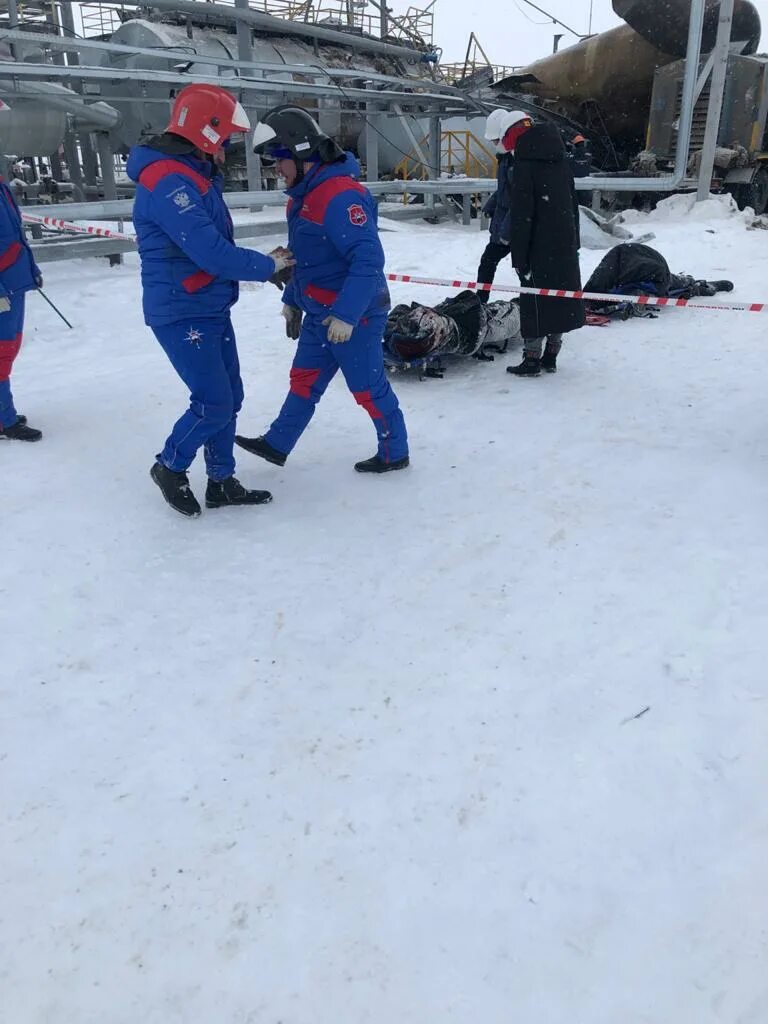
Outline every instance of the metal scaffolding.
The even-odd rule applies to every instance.
[[[67,128],[51,161],[54,170],[66,159],[73,194],[111,199],[125,190],[114,174],[114,156],[122,115],[136,104],[169,106],[175,92],[192,81],[225,84],[246,106],[262,108],[293,99],[315,108],[320,116],[336,110],[336,118],[358,118],[365,144],[368,179],[375,185],[380,171],[380,145],[390,119],[398,121],[409,144],[403,147],[402,175],[426,177],[425,206],[431,208],[439,195],[493,191],[493,162],[470,132],[443,132],[442,121],[452,116],[481,116],[487,111],[476,88],[457,88],[431,67],[432,6],[397,17],[376,0],[361,4],[346,0],[234,0],[230,3],[192,0],[123,0],[118,4],[88,4],[93,11],[116,11],[120,20],[151,13],[173,26],[180,43],[155,47],[130,46],[94,38],[78,38],[71,0],[5,1],[7,59],[0,59],[0,94],[11,101],[40,102],[67,114]],[[705,0],[692,0],[674,173],[651,178],[594,176],[578,182],[578,188],[607,192],[663,192],[696,186],[686,175],[695,105],[700,96],[708,98],[708,113],[698,186],[700,196],[708,194],[712,153],[720,119],[733,0],[723,0],[716,49],[700,72],[700,54]],[[203,48],[184,47],[184,24],[224,28],[237,42],[231,48],[220,46],[214,55]],[[289,55],[307,53],[308,60],[255,60],[253,42],[263,36],[296,39]],[[258,160],[248,153],[241,177],[252,207],[268,200],[257,198],[264,179]],[[472,36],[460,77],[465,81],[492,67],[477,40]],[[440,181],[441,169],[453,167],[472,178]],[[316,55],[327,44],[334,60],[312,62],[312,46]],[[414,130],[413,117],[430,126]],[[708,96],[702,92],[711,74]]]

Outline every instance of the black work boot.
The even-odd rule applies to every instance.
[[[541,369],[549,373],[553,373],[557,372],[557,357],[560,351],[562,343],[558,341],[553,342],[548,340],[541,358]]]
[[[357,472],[381,474],[406,468],[409,464],[409,457],[407,456],[392,462],[385,462],[378,454],[369,459],[356,463],[354,467]]]
[[[209,479],[206,490],[205,501],[206,507],[210,509],[228,506],[257,505],[268,503],[272,501],[272,495],[269,491],[253,490],[248,490],[233,476],[221,481],[216,481]]]
[[[20,441],[33,442],[41,440],[44,434],[39,430],[28,426],[26,417],[20,416],[12,426],[0,428],[0,439],[16,440]]]
[[[157,461],[150,470],[151,477],[160,489],[166,501],[174,510],[187,517],[198,517],[201,513],[201,508],[190,487],[186,472],[173,472]]]
[[[286,454],[276,449],[263,438],[265,437],[248,438],[240,435],[236,435],[235,440],[236,444],[245,450],[262,458],[269,462],[281,467],[284,466],[287,458]]]
[[[522,362],[518,365],[513,367],[509,366],[506,368],[508,373],[521,377],[537,377],[541,374],[542,362],[541,357],[528,354],[524,352],[524,357]]]

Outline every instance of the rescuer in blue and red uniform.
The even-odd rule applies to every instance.
[[[191,392],[190,407],[175,425],[150,473],[168,503],[182,515],[197,516],[202,510],[189,486],[187,471],[199,449],[203,446],[208,477],[206,507],[262,504],[271,500],[270,492],[245,489],[234,476],[235,462],[233,453],[236,419],[244,395],[230,310],[238,298],[238,280],[268,281],[293,264],[288,251],[280,248],[269,255],[234,245],[232,220],[222,194],[224,180],[219,170],[232,135],[250,132],[250,121],[237,99],[219,87],[199,84],[182,89],[175,101],[166,132],[131,150],[126,171],[137,184],[133,218],[139,244],[144,316],[174,368]]]
[[[21,346],[24,321],[26,292],[42,286],[42,277],[25,237],[21,215],[12,192],[4,180],[0,177],[0,439],[34,442],[42,439],[42,432],[29,426],[25,417],[18,414],[15,407],[10,382],[11,369]]]
[[[356,401],[371,417],[379,441],[376,455],[354,465],[358,472],[383,473],[404,468],[410,463],[405,421],[384,369],[382,339],[390,303],[384,270],[384,255],[377,228],[377,209],[372,195],[356,180],[361,172],[357,161],[326,136],[305,109],[286,104],[268,112],[254,131],[255,150],[277,161],[277,170],[287,183],[289,247],[296,260],[292,278],[282,294],[287,337],[299,341],[290,374],[290,389],[280,413],[264,436],[253,438],[238,436],[235,441],[243,448],[281,467],[313,416],[316,405],[339,368]]]

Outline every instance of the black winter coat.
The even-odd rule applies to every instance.
[[[518,139],[510,187],[510,238],[512,262],[524,286],[572,290],[580,290],[578,206],[572,173],[560,133],[552,124],[542,123],[533,126]],[[569,332],[585,325],[585,310],[583,301],[531,296],[521,296],[521,333],[525,339]]]
[[[622,243],[611,249],[603,258],[587,282],[585,291],[607,293],[624,290],[633,294],[637,292],[665,296],[669,293],[672,275],[665,259],[657,250],[639,243]]]

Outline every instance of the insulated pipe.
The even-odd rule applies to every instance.
[[[90,131],[95,130],[108,131],[117,126],[122,120],[120,113],[108,104],[102,101],[89,104],[83,102],[82,98],[70,90],[52,83],[36,82],[25,82],[22,87],[20,82],[10,79],[0,79],[0,95],[22,94],[26,100],[35,100],[70,115],[75,119],[78,130]]]
[[[251,10],[242,10],[216,3],[201,3],[193,0],[123,0],[122,7],[137,7],[169,13],[179,13],[191,16],[195,21],[218,20],[228,23],[243,21],[257,31],[281,36],[297,36],[326,42],[350,50],[382,54],[414,62],[421,60],[421,51],[349,33],[341,32],[307,22],[282,19]]]

